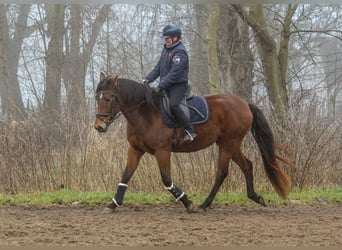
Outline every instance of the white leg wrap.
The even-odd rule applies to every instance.
[[[172,193],[176,199],[176,203],[177,202],[186,194],[184,192],[180,193],[182,191],[178,188],[172,183],[170,187],[164,187],[164,188]],[[180,194],[179,196],[177,195]]]
[[[114,197],[112,198],[114,199],[112,199],[114,203],[117,207],[118,207],[122,206],[118,204]]]
[[[164,186],[165,189],[167,190],[171,190],[174,186],[173,182],[170,187],[168,187]]]
[[[176,200],[177,203],[185,194],[183,191],[182,193]]]
[[[124,183],[119,183],[118,186],[123,186],[128,187],[128,185]]]

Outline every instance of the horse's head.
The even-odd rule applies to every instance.
[[[100,81],[97,86],[96,91],[97,112],[94,127],[99,132],[106,132],[109,126],[116,118],[121,112],[120,109],[116,89],[117,91],[117,84],[118,76],[114,77],[108,76],[107,78],[103,72],[101,72],[100,77]]]

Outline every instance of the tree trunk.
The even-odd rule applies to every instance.
[[[13,35],[11,38],[6,13],[6,5],[0,5],[0,54],[1,52],[0,61],[0,76],[2,80],[0,82],[2,113],[7,115],[10,119],[22,119],[26,116],[21,91],[17,75],[20,51],[23,40],[27,34],[27,20],[31,5],[22,4],[24,5],[20,5],[17,19],[14,29]]]
[[[44,112],[50,113],[55,111],[60,112],[61,86],[61,77],[64,60],[63,46],[64,26],[64,16],[65,6],[61,4],[57,4],[55,5],[47,5],[46,10],[48,22],[48,35],[50,38],[50,42],[49,42],[46,60],[47,67],[46,68],[46,87],[44,101]]]
[[[208,48],[207,52],[208,58],[209,85],[211,94],[218,93],[221,91],[221,85],[219,75],[219,68],[217,52],[217,34],[220,8],[218,4],[210,4],[209,7],[208,27],[207,40]]]
[[[208,74],[208,66],[207,47],[205,42],[207,31],[207,24],[208,18],[206,12],[207,12],[206,5],[200,4],[195,4],[194,7],[195,14],[193,18],[193,24],[195,32],[195,36],[191,42],[190,59],[190,80],[192,83],[192,88],[197,92],[201,94],[206,94],[210,93],[210,91],[208,83],[209,79]]]
[[[248,27],[238,16],[233,10],[230,5],[220,5],[219,27],[217,36],[218,38],[218,56],[220,69],[222,78],[221,81],[224,85],[220,88],[225,92],[229,92],[237,95],[251,101],[252,89],[252,80],[253,76],[252,72],[253,68],[253,56],[249,46],[250,42],[248,32]]]
[[[67,97],[67,109],[69,114],[73,116],[79,113],[79,111],[84,109],[85,105],[85,101],[84,72],[84,62],[81,55],[81,44],[80,46],[82,24],[81,11],[82,5],[71,5],[70,18],[70,41],[67,45],[67,50],[66,52],[64,69],[65,75],[63,76],[65,84]]]

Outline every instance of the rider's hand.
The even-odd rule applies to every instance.
[[[155,92],[159,92],[160,88],[159,90],[159,83],[157,82],[152,82],[148,84],[150,88],[151,87]]]
[[[146,85],[147,84],[150,82],[145,78],[142,80],[142,83]]]

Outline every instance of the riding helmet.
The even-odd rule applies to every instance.
[[[169,24],[165,26],[162,31],[162,35],[161,38],[166,39],[164,38],[173,37],[177,37],[179,38],[181,36],[182,32],[179,26],[174,24]]]

